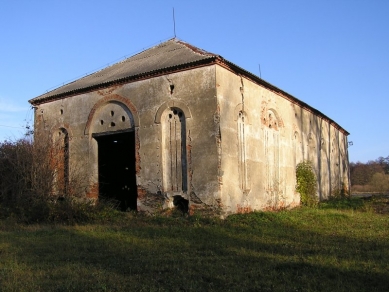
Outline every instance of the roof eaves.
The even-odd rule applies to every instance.
[[[223,58],[219,56],[216,63],[229,70],[242,75],[254,82],[267,88],[291,102],[300,106],[312,113],[320,117],[328,122],[347,136],[350,134],[349,132],[344,129],[338,124],[333,120],[318,110],[309,105],[290,94],[271,84],[248,71]]]
[[[174,73],[187,70],[205,66],[213,64],[218,57],[215,55],[210,55],[209,58],[198,60],[193,62],[183,63],[182,64],[150,71],[113,80],[106,82],[96,84],[91,86],[83,87],[76,89],[52,95],[48,95],[50,92],[41,95],[35,98],[29,100],[29,103],[33,105],[38,105],[50,101],[61,99],[65,97],[72,96],[93,91],[99,89],[108,87],[115,84],[120,84],[138,81],[155,77],[169,73]],[[77,80],[64,85],[65,86],[77,81]],[[51,91],[55,91],[57,88]]]

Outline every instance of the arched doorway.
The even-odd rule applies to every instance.
[[[132,113],[127,106],[120,102],[116,101],[111,101],[100,106],[94,113],[90,126],[89,132],[92,133],[92,137],[97,143],[97,158],[99,194],[99,199],[107,199],[114,200],[117,204],[118,208],[123,211],[137,209],[136,161],[135,148],[135,125]]]

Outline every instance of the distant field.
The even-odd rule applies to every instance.
[[[205,218],[197,215],[186,218],[180,216],[166,217],[160,216],[148,217],[125,213],[113,219],[109,217],[105,222],[74,226],[48,225],[21,225],[9,220],[0,221],[0,291],[349,291],[389,291],[389,219],[388,211],[389,201],[387,197],[376,196],[368,199],[358,198],[321,203],[318,209],[302,208],[274,213],[262,212],[231,216],[224,220]]]

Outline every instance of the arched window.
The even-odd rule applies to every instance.
[[[163,176],[163,181],[164,191],[183,192],[187,192],[187,163],[186,140],[186,124],[184,112],[178,108],[168,108],[162,116],[162,133],[163,137],[162,142]]]
[[[58,135],[56,139],[56,154],[55,164],[56,172],[57,188],[59,192],[65,195],[68,191],[69,181],[69,136],[67,130],[61,127],[58,131]]]
[[[105,133],[119,131],[123,131],[135,128],[135,120],[132,112],[128,109],[126,105],[120,102],[116,101],[111,101],[107,103],[100,106],[94,113],[93,118],[90,122],[90,127],[93,134],[100,133]]]
[[[272,110],[268,110],[265,118],[265,123],[264,136],[266,164],[267,183],[267,187],[268,191],[273,192],[278,186],[280,182],[279,173],[279,131],[280,123],[277,117],[277,114]]]
[[[244,191],[248,190],[249,188],[246,157],[247,150],[246,146],[247,124],[247,119],[246,115],[244,111],[239,111],[237,120],[238,130],[238,158],[239,176],[239,180],[240,188]]]
[[[317,161],[318,155],[316,138],[314,134],[311,131],[308,136],[308,160],[309,160],[314,163],[315,168],[317,165]]]
[[[300,134],[296,131],[294,134],[293,138],[294,148],[294,152],[295,166],[297,166],[297,164],[303,161],[302,147],[300,138]]]

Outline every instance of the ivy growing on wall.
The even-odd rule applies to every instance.
[[[296,190],[300,195],[300,200],[302,205],[309,206],[317,206],[318,200],[316,195],[317,187],[317,181],[315,173],[313,169],[313,166],[311,162],[306,160],[296,165]]]

